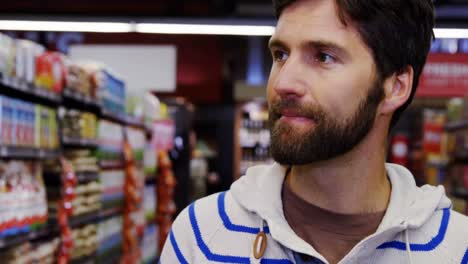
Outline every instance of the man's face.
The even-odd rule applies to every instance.
[[[330,159],[348,152],[366,136],[373,126],[378,106],[384,95],[381,79],[377,78],[376,67],[370,50],[361,39],[353,24],[343,25],[336,12],[334,1],[328,0],[300,0],[285,9],[279,19],[275,33],[270,42],[270,49],[274,60],[268,84],[267,93],[269,105],[269,119],[271,134],[271,150],[273,158],[281,164],[301,165]]]

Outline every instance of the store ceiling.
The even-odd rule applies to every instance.
[[[71,3],[69,1],[57,0],[17,0],[15,1],[4,1],[0,6],[0,16],[6,16],[19,15],[23,14],[27,16],[36,15],[45,15],[66,16],[71,15],[101,17],[126,17],[165,18],[169,17],[186,18],[254,18],[273,19],[273,9],[270,0],[160,0],[156,1],[152,0],[135,0],[131,1],[127,0],[78,0]],[[437,7],[437,22],[441,25],[445,24],[450,25],[456,25],[468,27],[468,0],[433,0]]]

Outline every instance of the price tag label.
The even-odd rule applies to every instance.
[[[41,151],[40,149],[38,155],[40,158],[44,158],[45,156],[45,151],[41,149]]]

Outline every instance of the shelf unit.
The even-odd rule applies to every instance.
[[[39,230],[15,236],[0,239],[0,250],[11,247],[16,246],[28,241],[40,239],[53,236],[58,236],[59,232],[58,227],[56,226],[47,226]]]
[[[65,88],[62,93],[63,98],[65,99],[74,101],[85,106],[96,107],[100,107],[100,105],[98,100],[90,96],[84,95],[81,93],[73,90],[69,88]]]
[[[123,208],[109,208],[111,209],[101,210],[85,214],[72,217],[69,219],[69,223],[70,227],[74,228],[79,227],[84,225],[101,221],[120,215],[123,213]]]
[[[63,137],[62,138],[62,146],[67,147],[73,147],[90,148],[94,148],[98,146],[98,143],[96,139],[77,138]]]
[[[58,110],[62,106],[84,112],[94,113],[98,119],[103,119],[113,121],[125,126],[136,128],[144,130],[146,135],[152,135],[152,128],[138,118],[123,114],[115,114],[103,108],[98,99],[82,94],[69,88],[65,88],[62,93],[58,93],[23,83],[13,79],[7,80],[0,77],[0,94],[10,97],[49,107]],[[57,159],[69,149],[95,149],[99,147],[99,143],[97,139],[63,137],[58,123],[60,144],[58,149],[48,149],[14,146],[0,146],[0,158],[7,160],[13,159],[30,160]],[[0,251],[7,250],[28,241],[45,239],[62,236],[57,218],[51,218],[49,214],[48,224],[42,229],[22,234],[9,236],[0,239]],[[118,205],[113,204],[111,208],[104,207],[97,211],[68,218],[68,227],[75,229],[88,224],[97,223],[123,214],[123,204]],[[119,263],[122,255],[122,250],[120,245],[109,252],[101,252],[106,256],[103,262],[99,259],[103,256],[98,256],[99,252],[69,262],[73,263]],[[59,193],[63,185],[60,172],[49,172],[43,176],[49,178],[49,183],[54,185],[46,185],[47,190]],[[91,181],[100,181],[100,173],[93,171],[87,172],[74,172],[78,183],[87,183]],[[99,162],[98,167],[103,170],[124,169],[123,156],[121,160]]]
[[[449,122],[445,125],[445,130],[451,132],[462,129],[464,129],[468,128],[468,120],[463,120],[459,121],[455,121]]]
[[[40,103],[50,106],[57,105],[62,102],[62,96],[59,94],[48,90],[44,88],[40,88],[20,82],[12,79],[0,78],[0,89],[2,90],[2,94],[13,97],[20,98],[33,102]]]
[[[0,146],[0,158],[5,159],[48,159],[60,157],[59,156],[61,152],[60,150],[45,149],[14,146]]]
[[[99,179],[99,173],[97,172],[77,172],[75,174],[77,178],[79,183],[89,182],[91,181],[95,181]]]
[[[452,146],[449,150],[451,155],[449,162],[445,166],[446,170],[452,174],[456,177],[465,175],[464,169],[459,169],[459,167],[466,167],[466,164],[468,164],[468,148],[464,148],[466,134],[468,130],[468,119],[461,119],[459,120],[446,122],[444,128],[445,132],[449,135],[447,142],[452,142],[452,139],[455,144],[446,144]],[[463,187],[467,185],[457,179],[458,180],[453,179],[451,186],[449,186],[450,193],[452,197],[458,200],[459,206],[457,206],[462,213],[468,213],[468,190]],[[466,203],[464,205],[465,209],[463,209],[463,202]],[[463,174],[464,175],[459,175],[459,173]]]
[[[468,191],[463,189],[457,189],[452,193],[454,197],[461,199],[467,200],[468,202]]]

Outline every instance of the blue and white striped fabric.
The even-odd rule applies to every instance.
[[[281,191],[285,170],[282,166],[276,164],[269,166],[261,166],[250,169],[245,176],[233,184],[230,191],[213,195],[197,201],[184,210],[176,219],[161,256],[160,263],[166,264],[181,263],[246,263],[279,264],[299,263],[316,264],[328,263],[322,255],[295,234],[284,219],[281,201]],[[373,263],[392,264],[396,263],[441,264],[468,264],[468,218],[451,210],[451,202],[446,198],[442,187],[416,187],[412,176],[405,168],[387,163],[387,172],[392,184],[391,200],[385,216],[376,233],[361,241],[339,264],[350,263],[369,264]],[[262,259],[255,259],[253,252],[255,238],[261,230],[267,235],[267,249]],[[305,260],[300,255],[310,256]]]

